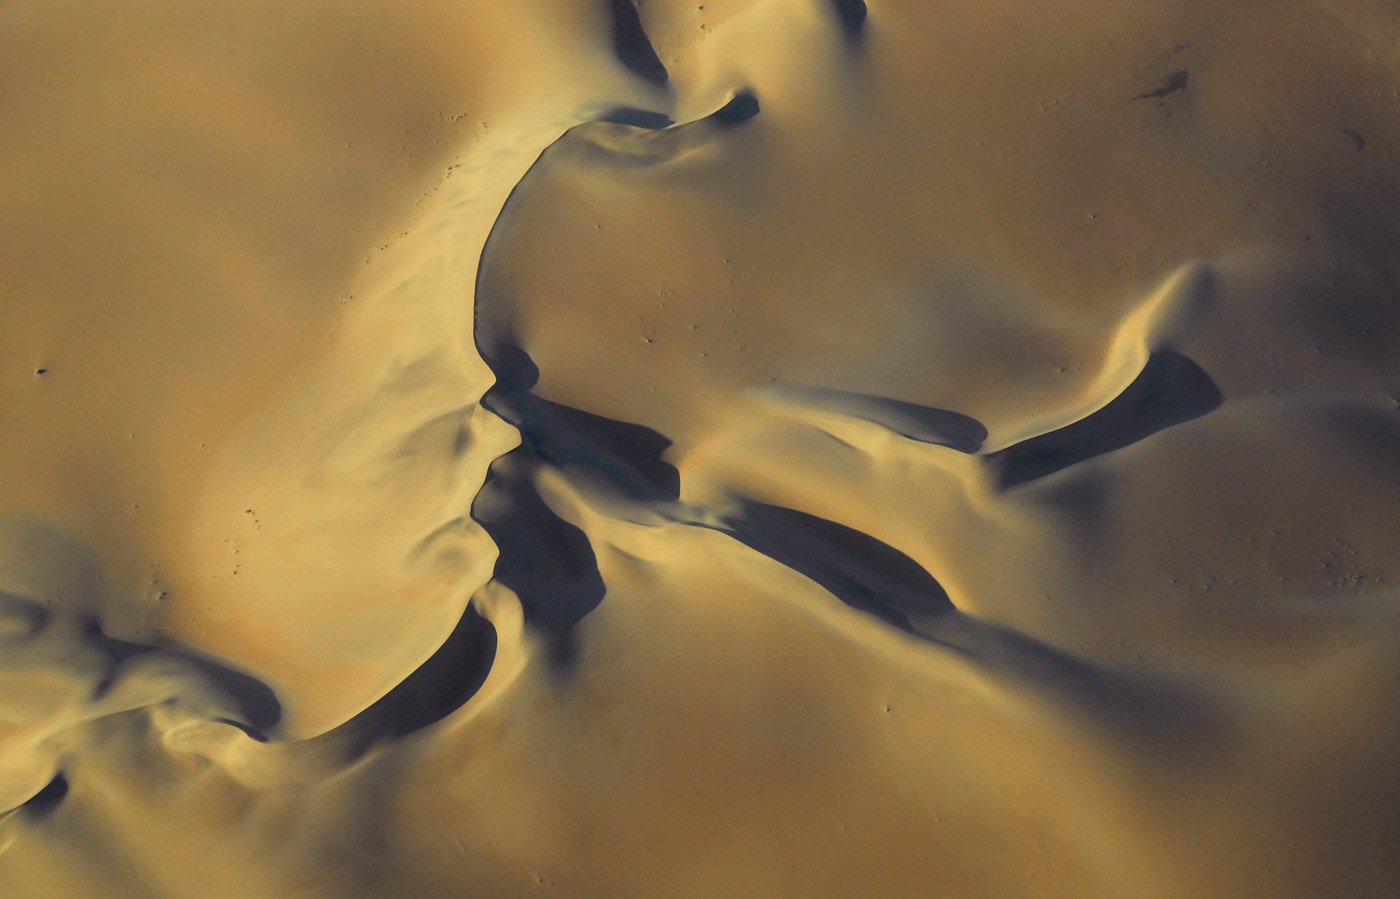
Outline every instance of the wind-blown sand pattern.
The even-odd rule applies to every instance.
[[[1092,0],[1016,3],[987,0],[443,0],[8,2],[0,15],[0,897],[1097,897],[1400,897],[1400,133],[1400,12],[1388,0]]]

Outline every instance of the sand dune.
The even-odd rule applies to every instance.
[[[0,4],[0,459],[0,896],[503,896],[1363,897],[1400,895],[1399,548],[1393,536],[1400,503],[1399,18],[1386,1],[1020,3],[896,0],[604,0],[70,4]]]

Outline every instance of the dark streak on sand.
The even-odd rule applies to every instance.
[[[1107,405],[1084,418],[1062,428],[1028,439],[986,456],[986,463],[994,469],[999,487],[1006,488],[1037,480],[1098,456],[1129,446],[1169,427],[1200,417],[1220,406],[1224,398],[1211,377],[1192,360],[1171,350],[1154,351],[1137,378]]]
[[[639,77],[658,86],[666,84],[669,77],[668,72],[658,56],[642,25],[638,11],[632,0],[610,0],[613,22],[614,50],[620,61],[631,71]]]
[[[984,425],[972,417],[949,410],[862,393],[834,389],[785,384],[769,389],[772,393],[796,402],[885,427],[909,439],[948,447],[962,453],[972,454],[980,450],[988,434]]]
[[[717,124],[723,126],[730,126],[740,124],[756,116],[760,110],[760,104],[755,94],[750,90],[740,90],[726,104],[708,117]]]
[[[476,279],[473,339],[478,351],[497,379],[481,400],[481,406],[519,430],[522,444],[494,461],[469,513],[487,533],[500,551],[492,578],[517,594],[527,627],[546,641],[548,661],[557,677],[573,669],[577,651],[574,627],[602,602],[606,589],[588,534],[556,514],[537,489],[537,479],[545,469],[555,469],[601,493],[637,502],[671,503],[679,497],[680,473],[662,457],[672,443],[666,436],[637,424],[615,420],[544,399],[534,393],[540,369],[513,337],[509,317],[484,301],[483,280],[492,269],[492,252],[499,230],[508,221],[517,199],[550,154],[547,148],[509,195],[483,247]],[[641,130],[683,134],[698,121],[673,127],[663,115],[627,107],[616,107],[604,113],[603,120]],[[758,101],[750,91],[740,91],[723,107],[706,118],[719,128],[736,125],[758,114]]]
[[[1214,710],[1187,692],[1143,675],[1104,668],[1012,629],[960,612],[939,582],[915,560],[871,535],[807,513],[747,500],[720,528],[748,547],[813,580],[842,602],[955,654],[1007,687],[1032,692],[1062,709],[1094,708],[1100,721],[1155,753],[1178,754],[1191,748],[1181,734],[1191,732],[1195,739],[1215,739],[1220,729]]]
[[[908,617],[912,614],[919,617],[956,611],[944,588],[919,563],[902,552],[865,533],[807,513],[754,501],[746,501],[736,514],[725,521],[725,531],[748,547],[810,578],[848,605],[869,613],[909,633],[918,633]]]
[[[859,33],[868,15],[867,5],[863,0],[832,0],[833,5],[840,20],[843,28],[848,35],[853,36]]]
[[[219,719],[222,723],[231,724],[260,741],[266,741],[265,733],[282,721],[282,708],[273,690],[257,678],[234,669],[225,664],[201,657],[191,649],[161,642],[153,645],[123,640],[106,634],[99,619],[91,617],[82,624],[81,631],[86,643],[106,656],[108,661],[106,674],[94,688],[94,698],[99,698],[114,686],[128,662],[138,657],[159,655],[194,669],[231,701],[244,720]]]
[[[533,457],[530,447],[523,445],[493,462],[487,480],[472,503],[471,517],[487,532],[499,551],[492,578],[517,595],[527,625],[547,642],[549,662],[557,675],[569,671],[576,658],[573,628],[600,604],[606,590],[588,534],[556,514],[536,488],[536,478],[544,463]]]
[[[662,457],[672,442],[656,431],[545,400],[531,393],[539,372],[524,349],[504,339],[482,354],[497,376],[497,382],[482,399],[483,406],[520,430],[522,445],[494,462],[472,506],[471,517],[482,526],[500,550],[493,577],[518,595],[527,624],[549,641],[549,658],[557,674],[571,667],[575,654],[573,628],[603,600],[605,588],[588,535],[553,512],[536,487],[537,476],[546,466],[567,472],[574,481],[591,484],[595,489],[641,502],[669,502],[679,497],[680,473]]]
[[[663,130],[673,125],[674,121],[667,115],[654,111],[625,106],[617,106],[609,109],[599,116],[598,121],[613,124],[623,125],[650,130]]]
[[[36,818],[46,817],[54,811],[67,795],[69,791],[69,782],[63,773],[59,772],[52,778],[48,784],[21,806],[26,813]]]
[[[1133,100],[1164,98],[1172,94],[1185,89],[1188,82],[1188,71],[1184,69],[1173,72],[1161,79],[1157,88],[1131,98]]]
[[[478,691],[488,676],[496,655],[497,637],[495,627],[469,605],[455,628],[436,652],[389,692],[338,729],[351,738],[350,757],[356,757],[380,740],[398,738],[436,723],[467,703]]]
[[[527,353],[520,347],[502,340],[485,357],[497,378],[497,383],[483,398],[483,406],[521,431],[523,455],[542,461],[602,488],[641,501],[672,501],[679,497],[679,471],[661,458],[672,443],[664,435],[640,425],[619,421],[543,399],[530,391],[538,379],[538,370]]]
[[[1341,133],[1350,138],[1354,144],[1355,152],[1359,152],[1363,150],[1366,145],[1366,139],[1362,134],[1356,131],[1348,129],[1341,129]]]

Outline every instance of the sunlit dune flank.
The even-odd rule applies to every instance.
[[[22,897],[738,896],[1143,897],[1400,896],[1399,696],[1400,247],[1400,21],[1383,1],[1017,3],[897,0],[593,0],[246,3],[145,1],[120,6],[13,3],[0,9],[0,458],[0,895]]]

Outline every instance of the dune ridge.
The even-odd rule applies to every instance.
[[[18,4],[0,16],[13,135],[3,196],[5,478],[0,483],[0,885],[13,896],[902,896],[1301,897],[1400,893],[1396,696],[1400,397],[1395,250],[1397,27],[1383,2],[987,4],[825,0],[550,0],[519,6],[418,1],[195,10],[153,1],[130,15]],[[63,41],[90,49],[80,60],[47,52]]]

